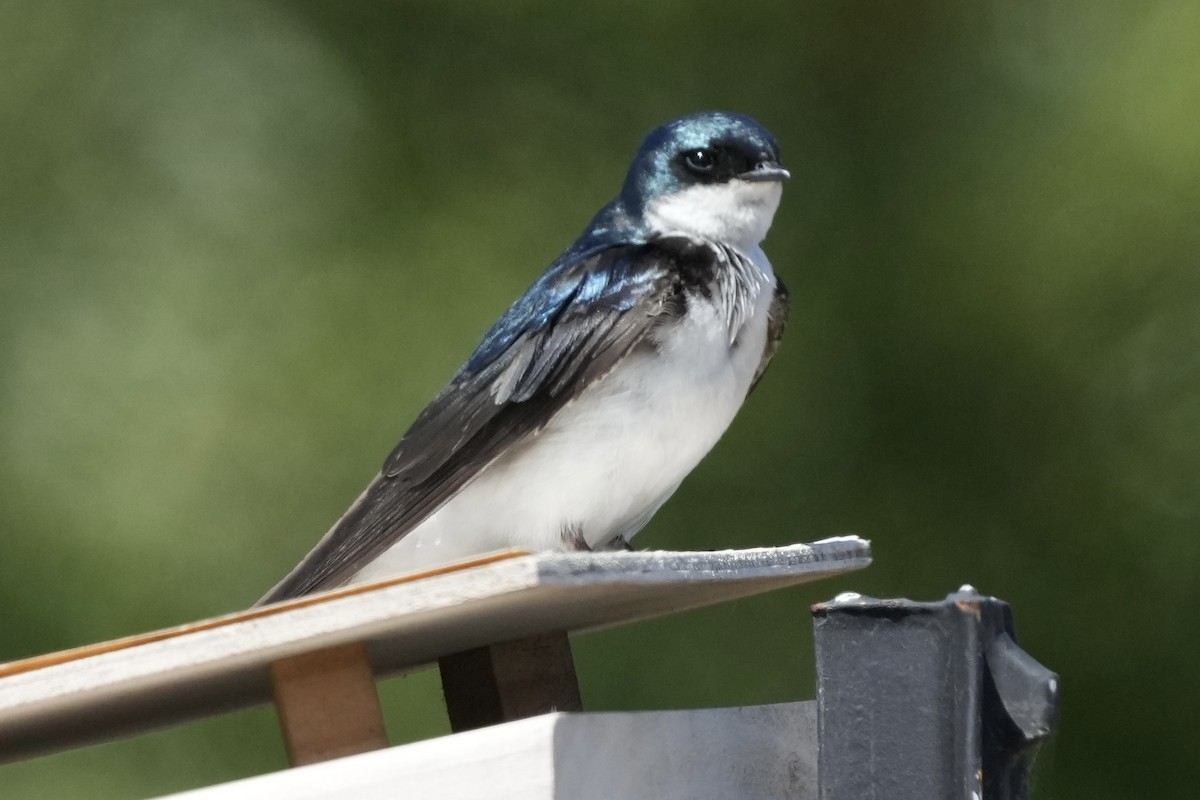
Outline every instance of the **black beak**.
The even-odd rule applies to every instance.
[[[739,179],[752,182],[775,181],[782,181],[790,178],[790,173],[776,162],[772,161],[759,161],[752,170],[738,175]]]

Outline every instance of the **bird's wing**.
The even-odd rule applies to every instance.
[[[383,465],[380,474],[302,562],[258,604],[269,603],[340,585],[404,536],[466,486],[482,470],[523,439],[540,430],[566,403],[603,376],[678,305],[672,302],[681,281],[691,281],[698,261],[714,258],[707,246],[678,236],[635,245],[618,245],[556,263],[499,321],[448,386],[425,408]]]
[[[773,299],[768,311],[768,324],[767,335],[762,355],[750,388],[751,393],[758,384],[778,349],[787,326],[790,309],[790,296],[786,287],[777,275]]]

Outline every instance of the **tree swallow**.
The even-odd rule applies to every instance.
[[[749,117],[722,111],[684,116],[650,132],[637,152],[618,196],[601,209],[580,236],[504,314],[449,383],[419,415],[368,487],[298,566],[258,603],[274,602],[353,582],[377,579],[493,550],[623,550],[719,439],[778,348],[788,315],[788,295],[761,249],[787,180],[774,136]]]

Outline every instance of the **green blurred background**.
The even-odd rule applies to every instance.
[[[680,113],[720,107],[753,114],[777,134],[793,177],[766,248],[795,296],[791,329],[771,372],[724,440],[637,540],[643,548],[706,548],[787,543],[855,531],[873,540],[877,562],[867,573],[576,640],[585,705],[596,710],[768,703],[813,695],[808,604],[845,590],[934,600],[966,581],[1013,603],[1024,647],[1064,677],[1061,733],[1038,759],[1037,798],[1193,797],[1200,691],[1194,686],[1200,585],[1200,4],[1187,0],[1148,2],[891,2],[595,3],[39,2],[16,0],[0,6],[0,661],[224,613],[247,605],[287,571],[365,485],[397,438],[494,320],[618,188],[628,159],[647,130]],[[284,760],[270,710],[262,710],[0,768],[4,798],[136,798],[280,768]],[[406,742],[446,731],[436,681],[426,672],[384,684],[393,738]]]

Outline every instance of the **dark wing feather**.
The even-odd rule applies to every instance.
[[[380,474],[305,559],[258,604],[273,602],[340,585],[410,531],[467,485],[479,472],[526,437],[541,429],[558,410],[593,382],[604,376],[652,329],[678,287],[680,258],[694,259],[698,251],[693,241],[671,238],[640,245],[615,246],[552,267],[499,321],[460,372],[420,415],[385,462]]]
[[[790,312],[790,296],[783,282],[776,275],[776,281],[773,299],[768,312],[768,324],[767,335],[762,356],[750,388],[750,393],[757,386],[780,345],[787,326],[788,319]]]

